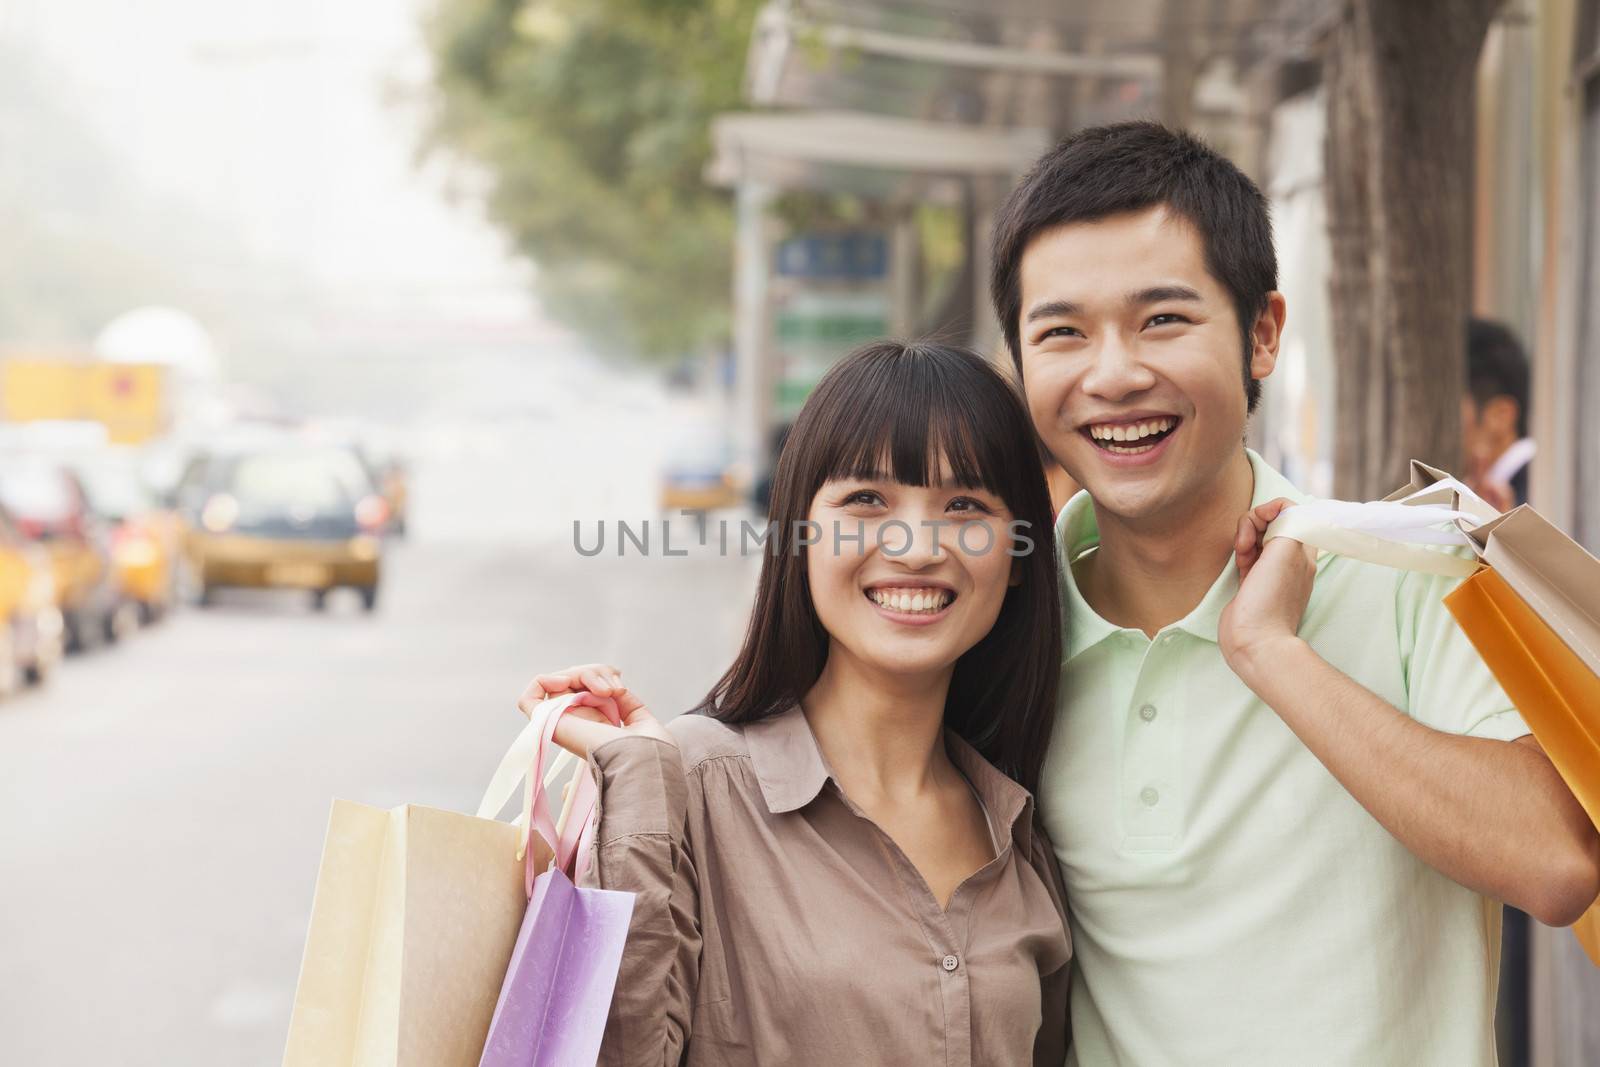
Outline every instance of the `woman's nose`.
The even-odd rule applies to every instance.
[[[884,554],[908,566],[922,566],[942,558],[949,553],[948,540],[953,521],[938,515],[904,514],[887,520],[881,529],[880,540]]]

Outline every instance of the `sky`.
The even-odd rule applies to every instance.
[[[470,173],[437,159],[419,169],[417,157],[429,71],[417,24],[425,0],[145,0],[0,0],[0,34],[47,63],[63,91],[140,183],[181,200],[227,227],[257,255],[301,272],[338,296],[354,315],[394,310],[539,326],[528,290],[532,267],[509,254],[502,238],[480,216]],[[453,205],[444,192],[452,183],[464,191]]]

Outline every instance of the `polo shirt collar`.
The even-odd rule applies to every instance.
[[[756,777],[769,811],[775,815],[796,811],[812,803],[830,780],[838,790],[838,781],[822,754],[798,702],[783,712],[747,725],[744,732]],[[945,730],[948,756],[976,790],[997,833],[1009,833],[1024,856],[1032,854],[1033,797],[1019,784],[1007,777],[955,732]]]
[[[1057,521],[1058,557],[1061,561],[1063,594],[1067,601],[1068,643],[1066,660],[1071,660],[1122,630],[1101,617],[1089,606],[1076,585],[1070,564],[1100,543],[1092,501],[1086,491],[1081,491],[1068,502]],[[1201,602],[1183,619],[1174,624],[1176,628],[1213,643],[1217,642],[1220,616],[1238,590],[1238,570],[1230,559]],[[1252,450],[1246,449],[1254,480],[1251,508],[1281,497],[1304,503],[1310,499]]]

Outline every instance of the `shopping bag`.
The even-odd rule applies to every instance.
[[[1446,472],[1413,461],[1410,485],[1382,501],[1364,505],[1322,500],[1287,510],[1268,528],[1267,537],[1288,536],[1327,551],[1410,570],[1465,578],[1443,601],[1596,827],[1600,827],[1600,562],[1526,504],[1501,515]],[[1591,960],[1600,967],[1600,901],[1572,927]],[[1465,547],[1470,552],[1441,551],[1441,546]]]
[[[410,804],[387,810],[337,799],[331,811],[285,1049],[283,1067],[473,1067],[478,1063],[527,906],[526,869],[547,863],[552,852],[544,839],[520,825]],[[520,774],[496,775],[482,805],[496,814],[514,794]],[[526,728],[506,755],[526,769],[534,741]]]
[[[1444,602],[1522,715],[1557,770],[1596,826],[1600,826],[1600,677],[1523,598],[1517,595],[1500,571],[1486,567],[1445,597]],[[1600,967],[1600,906],[1597,902],[1572,929],[1593,963]],[[1590,579],[1600,583],[1600,574]]]
[[[567,799],[568,809],[557,823],[549,822],[548,790],[536,784],[525,808],[534,837],[549,847],[547,853],[528,852],[526,869],[531,896],[504,979],[479,1067],[587,1067],[597,1060],[632,915],[633,893],[575,887],[567,871],[582,872],[590,863],[595,826],[596,795],[592,777],[581,771]],[[532,711],[529,728],[540,738],[527,779],[531,784],[545,781],[544,765],[557,719],[577,702],[596,707],[615,723],[621,721],[614,701],[586,694],[575,701],[547,701]],[[532,877],[539,857],[549,854],[549,869]]]

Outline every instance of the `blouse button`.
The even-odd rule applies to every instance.
[[[942,961],[942,967],[947,972],[953,972],[957,970],[959,965],[958,957],[954,955],[946,955]]]

